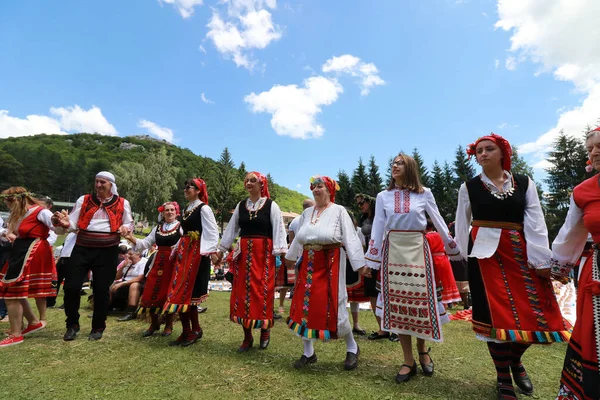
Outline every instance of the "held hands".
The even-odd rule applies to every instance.
[[[16,236],[14,233],[10,233],[6,232],[2,234],[2,237],[4,237],[11,243],[15,242]]]
[[[124,225],[119,228],[119,232],[122,237],[127,238],[127,235],[132,233],[131,232],[130,229]]]
[[[221,260],[222,260],[223,254],[221,251],[217,251],[219,252],[213,253],[211,255],[211,260],[213,264],[214,265],[216,266],[220,264]]]
[[[365,265],[358,270],[358,272],[361,276],[369,278],[372,276],[371,273],[371,269]]]
[[[54,226],[59,226],[66,229],[69,228],[70,224],[69,215],[67,210],[61,210],[63,211],[58,211],[54,213],[51,219],[51,220]]]
[[[138,243],[137,242],[137,240],[131,231],[127,231],[127,233],[123,235],[122,233],[122,237],[126,239],[130,242],[134,244]]]

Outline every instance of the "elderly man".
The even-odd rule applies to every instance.
[[[144,284],[145,269],[148,259],[142,256],[139,251],[129,250],[128,253],[129,263],[117,271],[116,279],[110,288],[110,293],[111,299],[109,307],[122,309],[126,306],[127,314],[117,320],[121,322],[137,319],[136,310],[143,290]]]
[[[95,180],[95,193],[82,196],[77,201],[70,216],[64,210],[53,215],[53,225],[62,227],[69,231],[77,231],[77,238],[71,257],[71,265],[65,276],[64,297],[67,330],[63,338],[66,342],[74,340],[79,330],[80,289],[90,270],[93,274],[94,309],[91,332],[88,337],[90,341],[101,339],[106,326],[105,322],[109,300],[109,288],[115,279],[119,248],[120,236],[129,233],[133,228],[133,219],[129,202],[118,195],[115,178],[112,173],[104,171],[97,174]]]

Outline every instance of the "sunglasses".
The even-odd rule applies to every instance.
[[[392,163],[391,162],[391,167],[397,167],[401,166],[405,164],[404,161],[396,161]]]
[[[360,201],[356,203],[358,207],[362,207],[366,202],[367,201],[363,200],[361,201]]]
[[[188,190],[192,188],[194,189],[198,189],[193,185],[186,185],[184,188],[184,190]]]

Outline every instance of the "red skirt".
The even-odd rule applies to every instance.
[[[350,265],[349,260],[346,260],[346,285],[348,296],[348,302],[357,302],[357,303],[370,301],[370,297],[366,295],[365,288],[365,278],[356,271],[354,271]]]
[[[568,342],[572,326],[563,318],[554,293],[551,280],[539,277],[528,265],[526,249],[522,231],[502,229],[497,251],[492,257],[483,259],[469,258],[469,277],[473,302],[473,330],[480,335],[496,340],[527,343]],[[471,234],[475,238],[479,228],[473,227]]]
[[[291,304],[288,325],[292,331],[302,337],[310,339],[320,339],[324,341],[337,338],[338,312],[339,278],[340,248],[326,250],[304,250]]]
[[[597,257],[597,253],[587,259],[581,271],[577,293],[577,318],[567,350],[561,378],[561,389],[558,399],[589,400],[596,400],[600,398],[600,385],[596,339],[600,333],[596,330],[594,322],[594,311],[593,296],[600,296],[600,284],[593,282],[592,271],[593,257]]]
[[[200,250],[200,240],[193,240],[188,236],[183,236],[180,240],[175,256],[172,277],[168,290],[166,301],[163,307],[163,311],[167,313],[186,312],[189,306],[198,305],[204,299],[197,299],[193,298],[194,287],[200,264],[201,257]]]
[[[56,296],[56,290],[52,286],[52,281],[56,280],[56,269],[51,247],[46,239],[36,238],[32,239],[17,239],[14,243],[9,256],[9,260],[5,263],[0,272],[0,298],[16,299],[29,298],[36,298]]]
[[[239,242],[240,254],[233,263],[234,275],[230,300],[230,320],[248,328],[270,329],[274,324],[273,313],[276,269],[275,258],[272,254],[272,241],[269,237],[242,237]]]
[[[433,260],[436,277],[442,287],[442,304],[448,304],[462,301],[461,297],[456,284],[451,265],[448,258],[445,254],[441,255],[435,255],[439,253],[432,253]]]
[[[138,310],[140,314],[146,312],[157,314],[161,313],[167,299],[174,267],[174,259],[170,259],[172,250],[170,246],[160,246],[156,252],[151,256],[148,262],[150,266],[146,279],[144,289]]]

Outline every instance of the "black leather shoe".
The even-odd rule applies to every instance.
[[[347,370],[352,370],[356,368],[358,364],[358,361],[360,353],[360,348],[357,348],[357,352],[355,353],[347,352],[345,361],[344,362],[344,369]]]
[[[533,394],[534,388],[532,382],[526,372],[522,377],[516,369],[511,368],[511,370],[514,382],[521,391],[524,394],[529,396]]]
[[[360,336],[364,336],[366,335],[366,331],[363,329],[353,328],[352,333]]]
[[[66,341],[72,341],[76,338],[77,334],[78,331],[79,333],[80,328],[78,327],[69,327],[63,337],[63,340]]]
[[[118,322],[123,322],[137,319],[137,315],[135,312],[131,312],[117,319]]]
[[[274,313],[273,315],[273,319],[275,320],[279,320],[283,318],[281,314]]]
[[[195,343],[200,339],[201,339],[203,335],[203,331],[201,329],[200,331],[192,332],[192,334],[190,335],[182,342],[179,344],[183,347],[187,347]]]
[[[508,387],[503,385],[499,383],[497,383],[497,400],[507,400],[516,398],[516,395],[512,386]]]
[[[374,340],[387,339],[390,337],[390,333],[388,332],[383,333],[385,334],[379,334],[379,332],[375,331],[374,331],[366,338],[369,340]]]
[[[103,335],[103,331],[93,330],[92,330],[90,334],[88,336],[88,340],[92,341],[96,341],[101,339]]]
[[[309,357],[304,356],[303,354],[300,359],[299,359],[293,363],[293,367],[296,369],[300,369],[309,364],[313,364],[317,362],[317,358],[316,353],[313,353],[313,355]]]
[[[159,330],[159,328],[155,328],[151,326],[152,327],[150,327],[142,333],[142,337],[144,338],[147,337],[151,337],[155,332]]]
[[[239,348],[238,347],[237,353],[241,353],[248,352],[253,346],[253,339],[248,340],[250,341],[244,340]]]
[[[420,364],[424,375],[428,377],[429,377],[433,376],[434,372],[434,364],[433,360],[430,355],[431,348],[430,348],[425,352],[420,352],[418,353],[420,357],[419,357],[421,360],[421,357],[426,355],[430,357],[430,362],[428,363],[424,363],[420,361]]]
[[[268,346],[270,342],[270,330],[268,333],[266,339],[263,339],[263,334],[265,333],[261,331],[261,335],[259,347],[260,350],[265,350]]]
[[[208,307],[198,307],[198,312],[199,314],[203,313],[207,311]]]
[[[406,366],[410,368],[410,372],[403,374],[398,373],[395,378],[396,383],[401,383],[408,382],[411,377],[417,374],[417,365],[416,360],[411,367],[409,364],[403,364],[402,367]]]
[[[179,346],[180,346],[182,342],[186,340],[184,333],[182,333],[177,339],[168,343],[168,346],[172,347]]]

